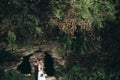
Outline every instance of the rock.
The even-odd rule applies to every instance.
[[[19,55],[21,57],[20,62],[19,60],[16,64],[12,64],[15,66],[12,68],[16,69],[18,65],[19,65],[23,62],[23,58],[29,55],[32,55],[29,57],[29,61],[32,69],[32,73],[34,73],[34,61],[39,59],[48,60],[48,63],[45,62],[45,66],[47,64],[49,64],[49,60],[51,64],[51,61],[53,61],[52,64],[53,62],[53,67],[55,70],[56,71],[60,71],[65,65],[65,61],[59,54],[58,56],[58,52],[57,54],[55,47],[56,48],[55,42],[51,42],[53,41],[42,44],[39,44],[36,46],[29,48],[23,47],[17,51],[13,51],[12,53],[16,55]],[[50,60],[48,58],[47,54],[49,54],[52,60]],[[49,77],[52,79],[52,78],[55,79],[53,77]],[[46,55],[47,57],[45,57]],[[49,65],[48,67],[50,67]]]
[[[53,76],[50,76],[46,77],[46,80],[55,80],[57,79]]]

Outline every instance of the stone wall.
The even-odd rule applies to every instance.
[[[21,56],[21,61],[17,64],[15,68],[17,69],[17,65],[18,66],[21,64],[24,57],[29,56],[29,60],[32,70],[31,71],[33,74],[34,70],[34,61],[37,60],[41,59],[44,60],[46,69],[45,69],[47,73],[49,73],[48,75],[54,75],[54,74],[50,74],[49,72],[53,70],[53,73],[56,71],[57,71],[61,70],[64,66],[65,65],[65,61],[61,56],[56,53],[55,46],[55,42],[48,42],[50,43],[42,44],[38,45],[31,48],[24,48],[17,50],[19,51],[12,52]],[[52,69],[51,67],[52,65]]]

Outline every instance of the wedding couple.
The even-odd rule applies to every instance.
[[[45,76],[46,76],[44,73],[44,64],[42,60],[38,61],[35,61],[34,66],[35,64],[35,76],[36,80],[46,80]]]

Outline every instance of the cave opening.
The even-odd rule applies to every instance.
[[[31,56],[33,55],[30,55],[23,57],[22,63],[19,65],[18,65],[17,69],[20,73],[25,74],[31,74],[31,66],[29,60],[30,56]]]
[[[55,71],[54,66],[54,60],[50,54],[51,53],[46,51],[45,54],[45,59],[44,57],[45,65],[45,72],[46,72],[48,76],[54,76]]]

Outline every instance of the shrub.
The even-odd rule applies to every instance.
[[[13,69],[9,68],[11,69],[9,69],[5,72],[4,72],[0,78],[0,80],[25,80],[25,77],[21,74],[17,72]]]
[[[85,68],[84,67],[76,66],[76,65],[72,67],[71,68],[68,72],[65,72],[61,73],[62,79],[63,80],[120,80],[120,72],[112,73],[113,72],[106,73],[108,72],[104,72],[106,71],[102,68],[94,68],[93,70],[89,71]]]

